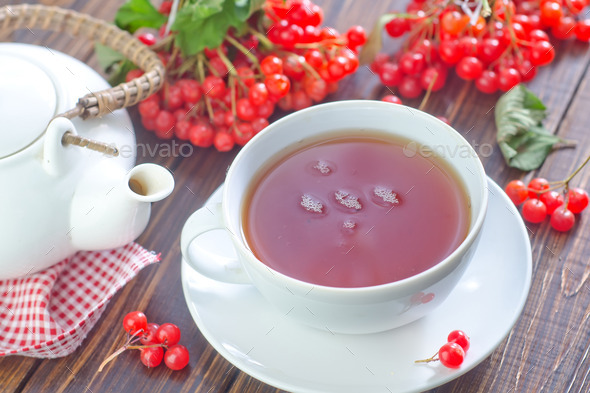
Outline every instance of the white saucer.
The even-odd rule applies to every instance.
[[[461,282],[442,305],[431,314],[409,325],[383,333],[367,335],[341,335],[300,325],[276,311],[252,286],[220,283],[204,277],[193,270],[183,260],[182,269],[182,281],[186,301],[197,326],[208,341],[227,360],[246,373],[272,386],[292,392],[325,393],[392,393],[421,392],[451,381],[470,370],[490,355],[510,331],[523,309],[531,285],[532,262],[529,239],[520,215],[500,187],[488,178],[489,204],[482,238],[472,263],[468,268]],[[438,363],[415,364],[414,360],[431,357],[446,340],[448,333],[455,329],[463,329],[471,338],[471,347],[460,369],[448,369]],[[194,241],[191,247],[200,247],[211,252],[231,256],[233,251],[230,241],[222,231],[214,231]],[[220,201],[221,193],[218,189],[210,198],[208,203]]]

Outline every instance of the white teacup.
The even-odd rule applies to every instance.
[[[266,299],[282,313],[297,321],[318,328],[340,333],[366,334],[388,330],[411,322],[425,315],[444,301],[460,279],[475,250],[484,220],[488,201],[487,180],[483,167],[475,152],[464,138],[451,127],[425,113],[409,107],[376,101],[362,100],[358,101],[343,101],[319,105],[293,113],[273,123],[253,138],[239,153],[228,171],[221,204],[206,206],[193,213],[184,226],[181,237],[181,249],[183,257],[194,269],[208,277],[219,281],[254,285]],[[334,135],[334,131],[342,131],[343,135],[366,130],[373,130],[416,141],[407,146],[407,156],[433,151],[453,168],[464,185],[470,204],[469,234],[453,253],[428,270],[403,280],[370,287],[348,288],[329,287],[305,282],[292,278],[270,268],[253,255],[243,235],[242,222],[242,205],[249,185],[261,168],[273,160],[284,151],[291,151],[298,146],[306,146],[309,140],[316,141],[324,134]],[[230,236],[238,258],[234,261],[209,255],[204,256],[189,252],[189,244],[202,233],[223,228]]]

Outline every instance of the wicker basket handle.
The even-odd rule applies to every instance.
[[[124,55],[145,72],[142,76],[130,81],[102,91],[90,93],[80,98],[76,106],[61,115],[70,118],[78,116],[84,119],[99,117],[118,109],[134,105],[158,90],[164,82],[165,68],[157,55],[146,46],[127,32],[122,30],[111,24],[84,14],[51,6],[21,4],[23,5],[8,5],[0,8],[0,30],[7,31],[13,31],[20,28],[49,30],[69,33],[76,37],[83,36],[91,40],[96,41],[117,51]]]

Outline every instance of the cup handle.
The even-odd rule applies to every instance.
[[[199,209],[192,214],[186,222],[181,233],[180,245],[183,258],[194,270],[205,276],[214,280],[229,283],[244,284],[252,282],[236,258],[227,258],[213,253],[205,255],[201,252],[197,253],[189,253],[189,247],[193,240],[207,232],[221,229],[227,231],[222,220],[221,203],[206,206]]]

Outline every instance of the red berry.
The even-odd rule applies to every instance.
[[[137,38],[144,44],[148,46],[154,45],[156,42],[156,37],[152,34],[148,32],[139,34]]]
[[[278,98],[284,97],[288,93],[290,89],[290,81],[285,75],[281,74],[270,74],[272,75],[267,75],[264,81],[269,93],[274,96]]]
[[[254,130],[250,122],[241,122],[234,126],[232,134],[235,143],[241,146],[245,145],[254,135]]]
[[[254,71],[247,67],[237,67],[236,70],[237,74],[240,79],[246,86],[251,87],[256,81],[254,77]]]
[[[381,65],[379,76],[381,81],[385,86],[392,87],[396,86],[400,84],[403,78],[404,74],[400,67],[397,63],[390,62],[386,62]]]
[[[575,222],[575,215],[568,209],[563,207],[559,207],[559,208],[555,210],[551,216],[550,223],[553,229],[562,232],[566,232],[570,230],[574,226]]]
[[[216,76],[211,75],[206,77],[203,81],[202,86],[202,93],[212,98],[221,98],[225,95],[226,89],[225,83],[223,79]]]
[[[420,77],[420,81],[422,89],[427,90],[430,88],[432,92],[438,91],[444,87],[446,80],[447,72],[437,68],[433,66],[427,68],[421,73]]]
[[[124,317],[123,322],[123,329],[128,333],[132,335],[136,335],[147,331],[147,318],[143,312],[139,311],[134,311],[129,313]]]
[[[541,4],[540,9],[541,22],[546,26],[551,27],[558,25],[563,15],[563,11],[559,2],[555,1],[547,1]]]
[[[450,368],[458,368],[463,362],[465,355],[463,348],[458,343],[450,342],[445,344],[440,348],[438,353],[439,359],[444,366]]]
[[[263,83],[256,83],[249,89],[248,96],[251,103],[256,106],[261,105],[268,100],[268,96],[269,94],[266,85]]]
[[[560,206],[564,204],[564,199],[562,194],[556,191],[549,191],[541,194],[539,198],[547,207],[547,214],[550,215]]]
[[[582,20],[579,20],[576,24],[574,31],[575,34],[577,39],[581,41],[586,42],[590,41],[590,19],[586,19]]]
[[[172,133],[175,122],[175,118],[171,112],[166,110],[161,110],[155,119],[155,130],[158,136],[165,138],[169,135],[171,137],[173,133]]]
[[[422,89],[419,78],[414,76],[409,75],[405,75],[402,80],[398,88],[401,95],[407,98],[416,98],[422,93]]]
[[[529,193],[525,184],[520,180],[511,180],[504,189],[506,193],[515,205],[519,205],[525,201],[529,197]]]
[[[484,70],[479,78],[475,82],[476,88],[482,92],[487,94],[491,94],[497,91],[498,87],[498,79],[497,75],[494,71],[490,70]]]
[[[367,35],[364,28],[358,25],[350,27],[346,34],[348,41],[349,45],[355,47],[361,46],[365,44],[367,40]]]
[[[246,121],[250,121],[257,117],[257,113],[255,107],[249,99],[245,98],[239,98],[236,103],[236,114],[239,119]]]
[[[322,53],[318,50],[316,49],[311,49],[306,52],[304,56],[306,62],[315,69],[319,69],[322,65],[324,62],[324,57]]]
[[[189,362],[189,353],[187,349],[182,345],[176,344],[168,348],[164,356],[164,361],[168,368],[175,370],[179,370],[185,367]]]
[[[149,368],[156,367],[161,364],[162,360],[164,357],[164,352],[163,347],[157,346],[153,347],[141,348],[140,359],[143,364]]]
[[[545,178],[535,178],[530,181],[528,185],[529,193],[529,197],[532,198],[539,198],[539,195],[542,191],[547,190],[551,187],[550,186],[548,182]]]
[[[424,54],[417,52],[405,52],[401,57],[399,62],[400,68],[405,74],[414,75],[420,74],[426,66],[426,60]]]
[[[182,99],[186,102],[193,104],[197,103],[200,99],[202,95],[201,88],[200,84],[196,80],[192,79],[182,79],[177,82],[177,85],[179,85]]]
[[[213,144],[215,133],[211,126],[203,122],[200,122],[191,126],[189,130],[189,139],[192,144],[196,146],[203,147],[209,147]]]
[[[568,204],[568,208],[571,212],[576,214],[581,212],[588,206],[589,202],[589,198],[588,193],[584,190],[580,188],[573,188],[568,191],[567,196]]]
[[[454,342],[458,344],[463,348],[464,352],[467,352],[470,346],[470,339],[463,331],[459,330],[453,330],[448,336],[448,342]]]
[[[521,77],[519,72],[515,68],[509,67],[511,68],[505,68],[501,70],[498,74],[498,78],[497,80],[499,89],[504,92],[508,91],[521,82]]]
[[[547,214],[547,209],[544,203],[536,198],[529,199],[523,204],[522,211],[522,215],[525,220],[532,223],[539,223],[543,222]]]
[[[469,17],[465,14],[458,11],[451,11],[443,13],[440,22],[440,28],[445,32],[451,35],[457,35],[462,32],[469,23]]]
[[[532,44],[530,54],[530,60],[533,65],[540,66],[546,65],[552,62],[555,56],[555,52],[554,48],[552,44],[546,41],[537,41]]]
[[[158,102],[154,100],[145,100],[141,102],[140,102],[138,106],[139,113],[140,113],[143,118],[151,119],[155,119],[157,116],[160,110]]]
[[[401,36],[410,29],[410,24],[407,18],[395,17],[385,25],[385,29],[391,37],[396,38]]]
[[[397,96],[393,95],[386,95],[381,99],[382,101],[397,104],[402,104],[402,100]]]
[[[268,126],[269,124],[268,120],[265,118],[260,117],[255,119],[252,122],[252,127],[254,134],[258,133]]]
[[[170,14],[173,3],[173,1],[171,0],[166,0],[162,2],[158,10],[161,14],[168,15]]]
[[[269,55],[263,59],[260,63],[261,70],[264,75],[279,74],[283,74],[283,61],[278,57],[273,55]]]
[[[456,71],[457,75],[463,79],[467,80],[471,80],[476,79],[480,77],[483,71],[483,66],[481,62],[477,57],[472,56],[468,56],[461,59],[456,66]]]
[[[557,25],[552,27],[551,32],[555,38],[563,40],[574,37],[575,33],[576,20],[570,16],[562,17]]]
[[[140,69],[131,69],[126,75],[125,81],[128,82],[129,82],[134,79],[141,77],[144,73],[144,71]]]
[[[158,324],[154,323],[149,323],[148,322],[146,331],[145,331],[140,339],[140,342],[144,345],[150,345],[159,343],[156,338],[156,332],[159,326]]]
[[[235,142],[231,134],[224,132],[217,132],[213,140],[213,144],[218,151],[223,152],[230,151],[234,146]]]
[[[157,330],[155,336],[156,340],[160,343],[169,346],[177,344],[180,340],[181,336],[181,332],[179,328],[175,325],[171,323],[165,323],[160,325]]]

